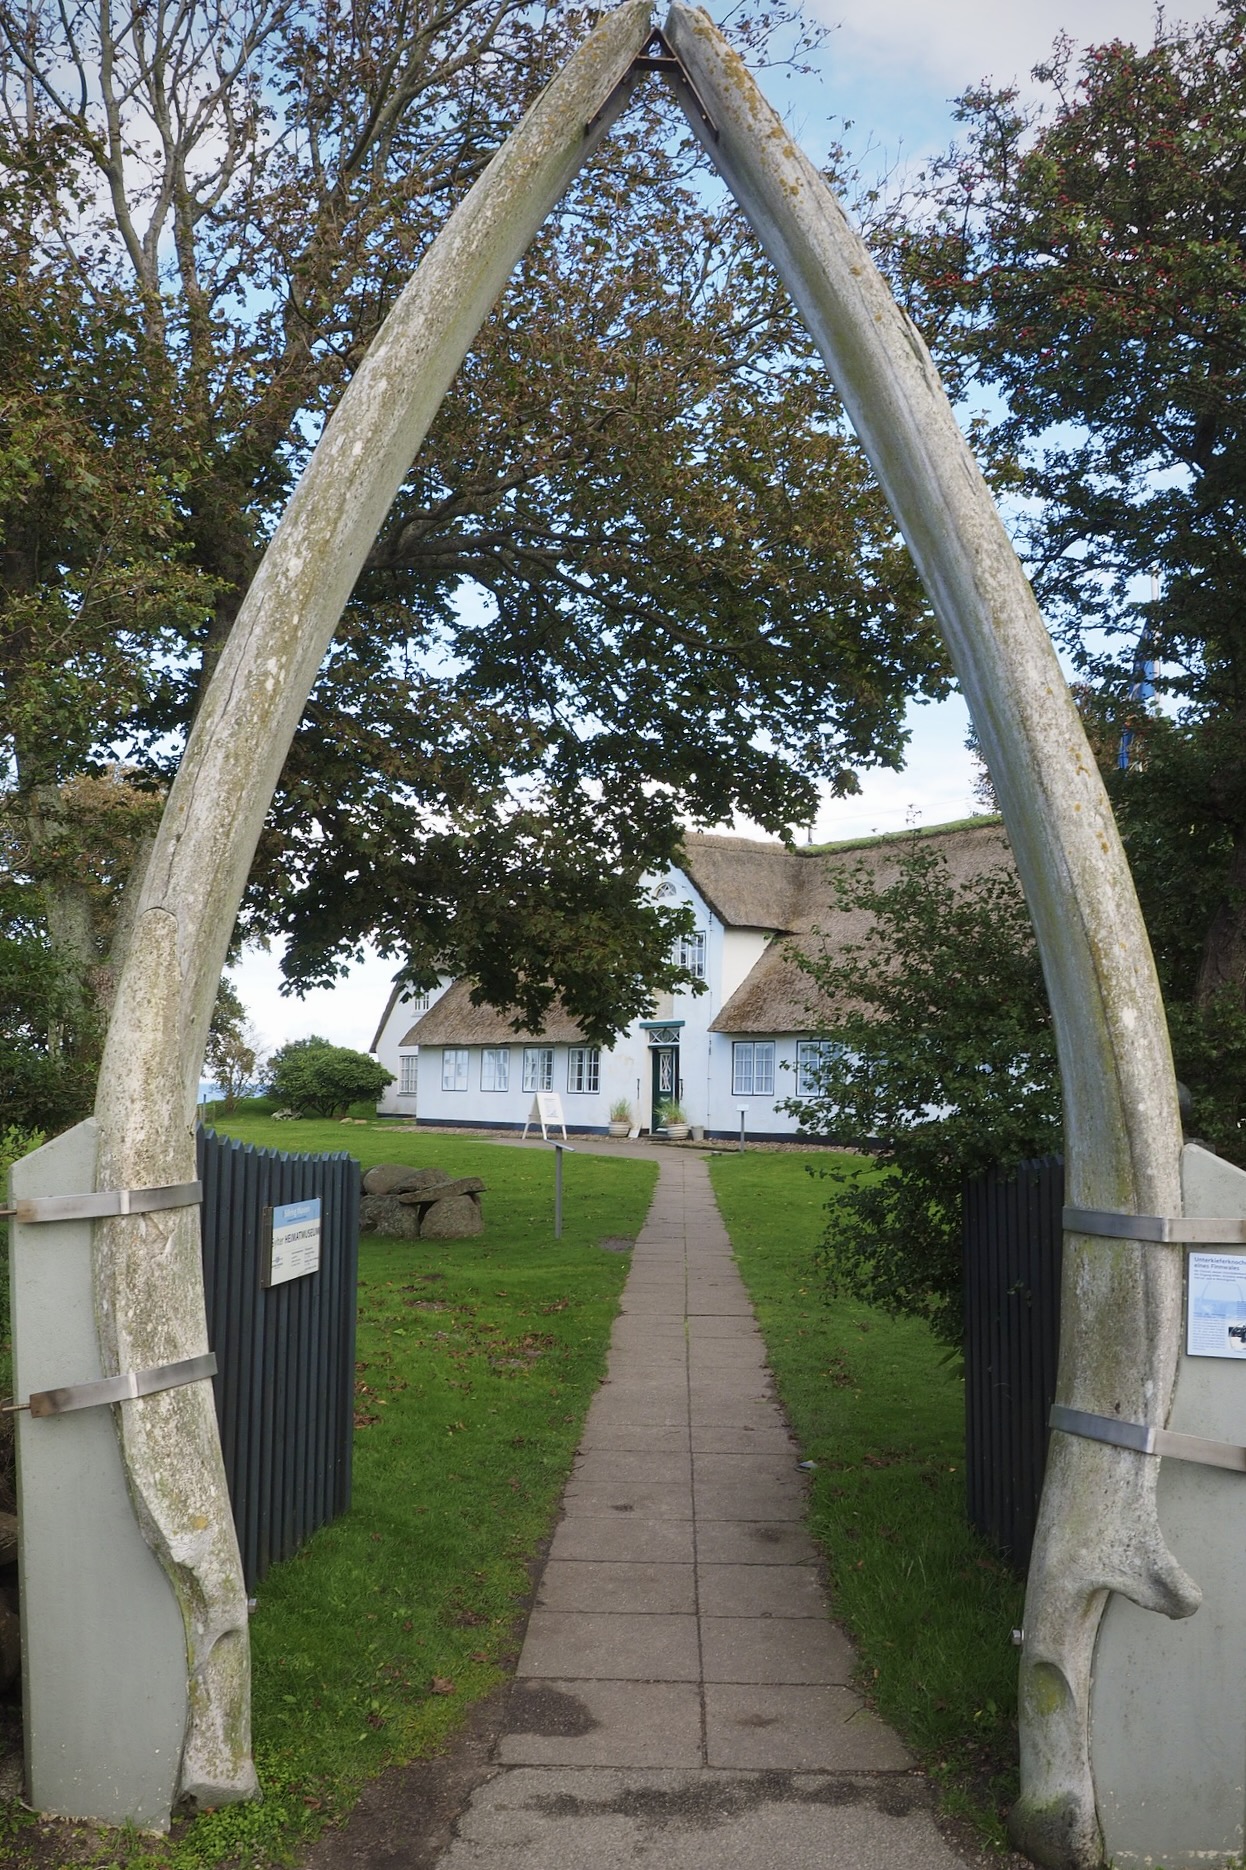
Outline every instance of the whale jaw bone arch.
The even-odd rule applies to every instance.
[[[1103,786],[1031,592],[924,347],[826,186],[704,12],[675,5],[662,31],[684,78],[675,92],[804,315],[889,500],[942,627],[992,774],[1039,940],[1056,1026],[1068,1124],[1068,1200],[1080,1208],[1179,1214],[1181,1137],[1166,1025],[1147,938]],[[185,1181],[192,1173],[195,1089],[216,987],[260,829],[306,698],[368,549],[454,375],[514,266],[590,151],[624,105],[651,30],[649,0],[632,0],[605,16],[529,112],[433,244],[342,398],[267,549],[189,738],[138,897],[99,1083],[100,1173],[104,1187]],[[1175,1617],[1197,1609],[1198,1591],[1164,1547],[1155,1510],[1155,1465],[1123,1451],[1060,1436],[1054,1440],[1031,1571],[1022,1666],[1022,1798],[1013,1819],[1017,1841],[1041,1863],[1084,1870],[1100,1860],[1087,1734],[1091,1651],[1108,1590]],[[169,1574],[184,1615],[192,1695],[180,1790],[208,1804],[251,1794],[244,1595],[209,1402],[194,1419],[162,1417],[156,1397],[125,1417],[122,1450],[144,1533]],[[1175,1375],[1181,1272],[1171,1249],[1068,1237],[1059,1397],[1069,1407],[1163,1425]],[[129,1368],[206,1350],[196,1215],[152,1216],[149,1250],[135,1256],[119,1221],[97,1223],[96,1292],[105,1368]]]

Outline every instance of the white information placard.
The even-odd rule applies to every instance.
[[[1193,1251],[1188,1255],[1187,1276],[1187,1355],[1194,1356],[1246,1359],[1246,1254]]]
[[[274,1206],[270,1214],[268,1250],[264,1286],[271,1287],[316,1272],[320,1264],[321,1230],[321,1199],[315,1198],[307,1201]]]
[[[543,1140],[548,1140],[548,1127],[554,1126],[560,1128],[565,1141],[567,1133],[559,1094],[554,1092],[538,1092],[535,1096],[523,1133],[525,1138],[531,1125],[540,1124]]]

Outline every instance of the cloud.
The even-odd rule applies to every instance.
[[[1016,79],[1026,86],[1030,69],[1044,58],[1061,29],[1079,44],[1101,43],[1118,37],[1148,43],[1154,34],[1155,10],[1148,0],[1079,0],[1076,6],[1029,8],[1010,0],[947,0],[933,6],[926,0],[813,0],[812,11],[826,24],[837,28],[826,54],[827,65],[851,76],[880,78],[889,75],[942,88],[946,96],[954,96],[986,76],[1001,83]],[[1211,0],[1175,0],[1166,11],[1170,23],[1207,18],[1216,10]]]

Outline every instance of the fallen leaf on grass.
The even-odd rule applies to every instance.
[[[431,1692],[436,1695],[446,1696],[456,1693],[456,1685],[452,1680],[434,1675],[431,1682]]]

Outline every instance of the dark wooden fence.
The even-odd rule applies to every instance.
[[[254,1148],[200,1129],[198,1140],[199,1175],[203,1183],[202,1234],[209,1340],[219,1363],[214,1389],[226,1472],[248,1590],[252,1589],[273,1563],[290,1556],[313,1532],[345,1511],[350,1502],[360,1185],[360,1164],[348,1155],[296,1155]],[[262,1286],[266,1208],[319,1198],[322,1205],[320,1270],[268,1289]]]
[[[1059,1336],[1064,1171],[1062,1158],[1050,1157],[992,1170],[966,1183],[964,1194],[966,1432],[967,1505],[970,1521],[1021,1569],[1028,1566],[1046,1457],[1048,1417],[1055,1391]]]

